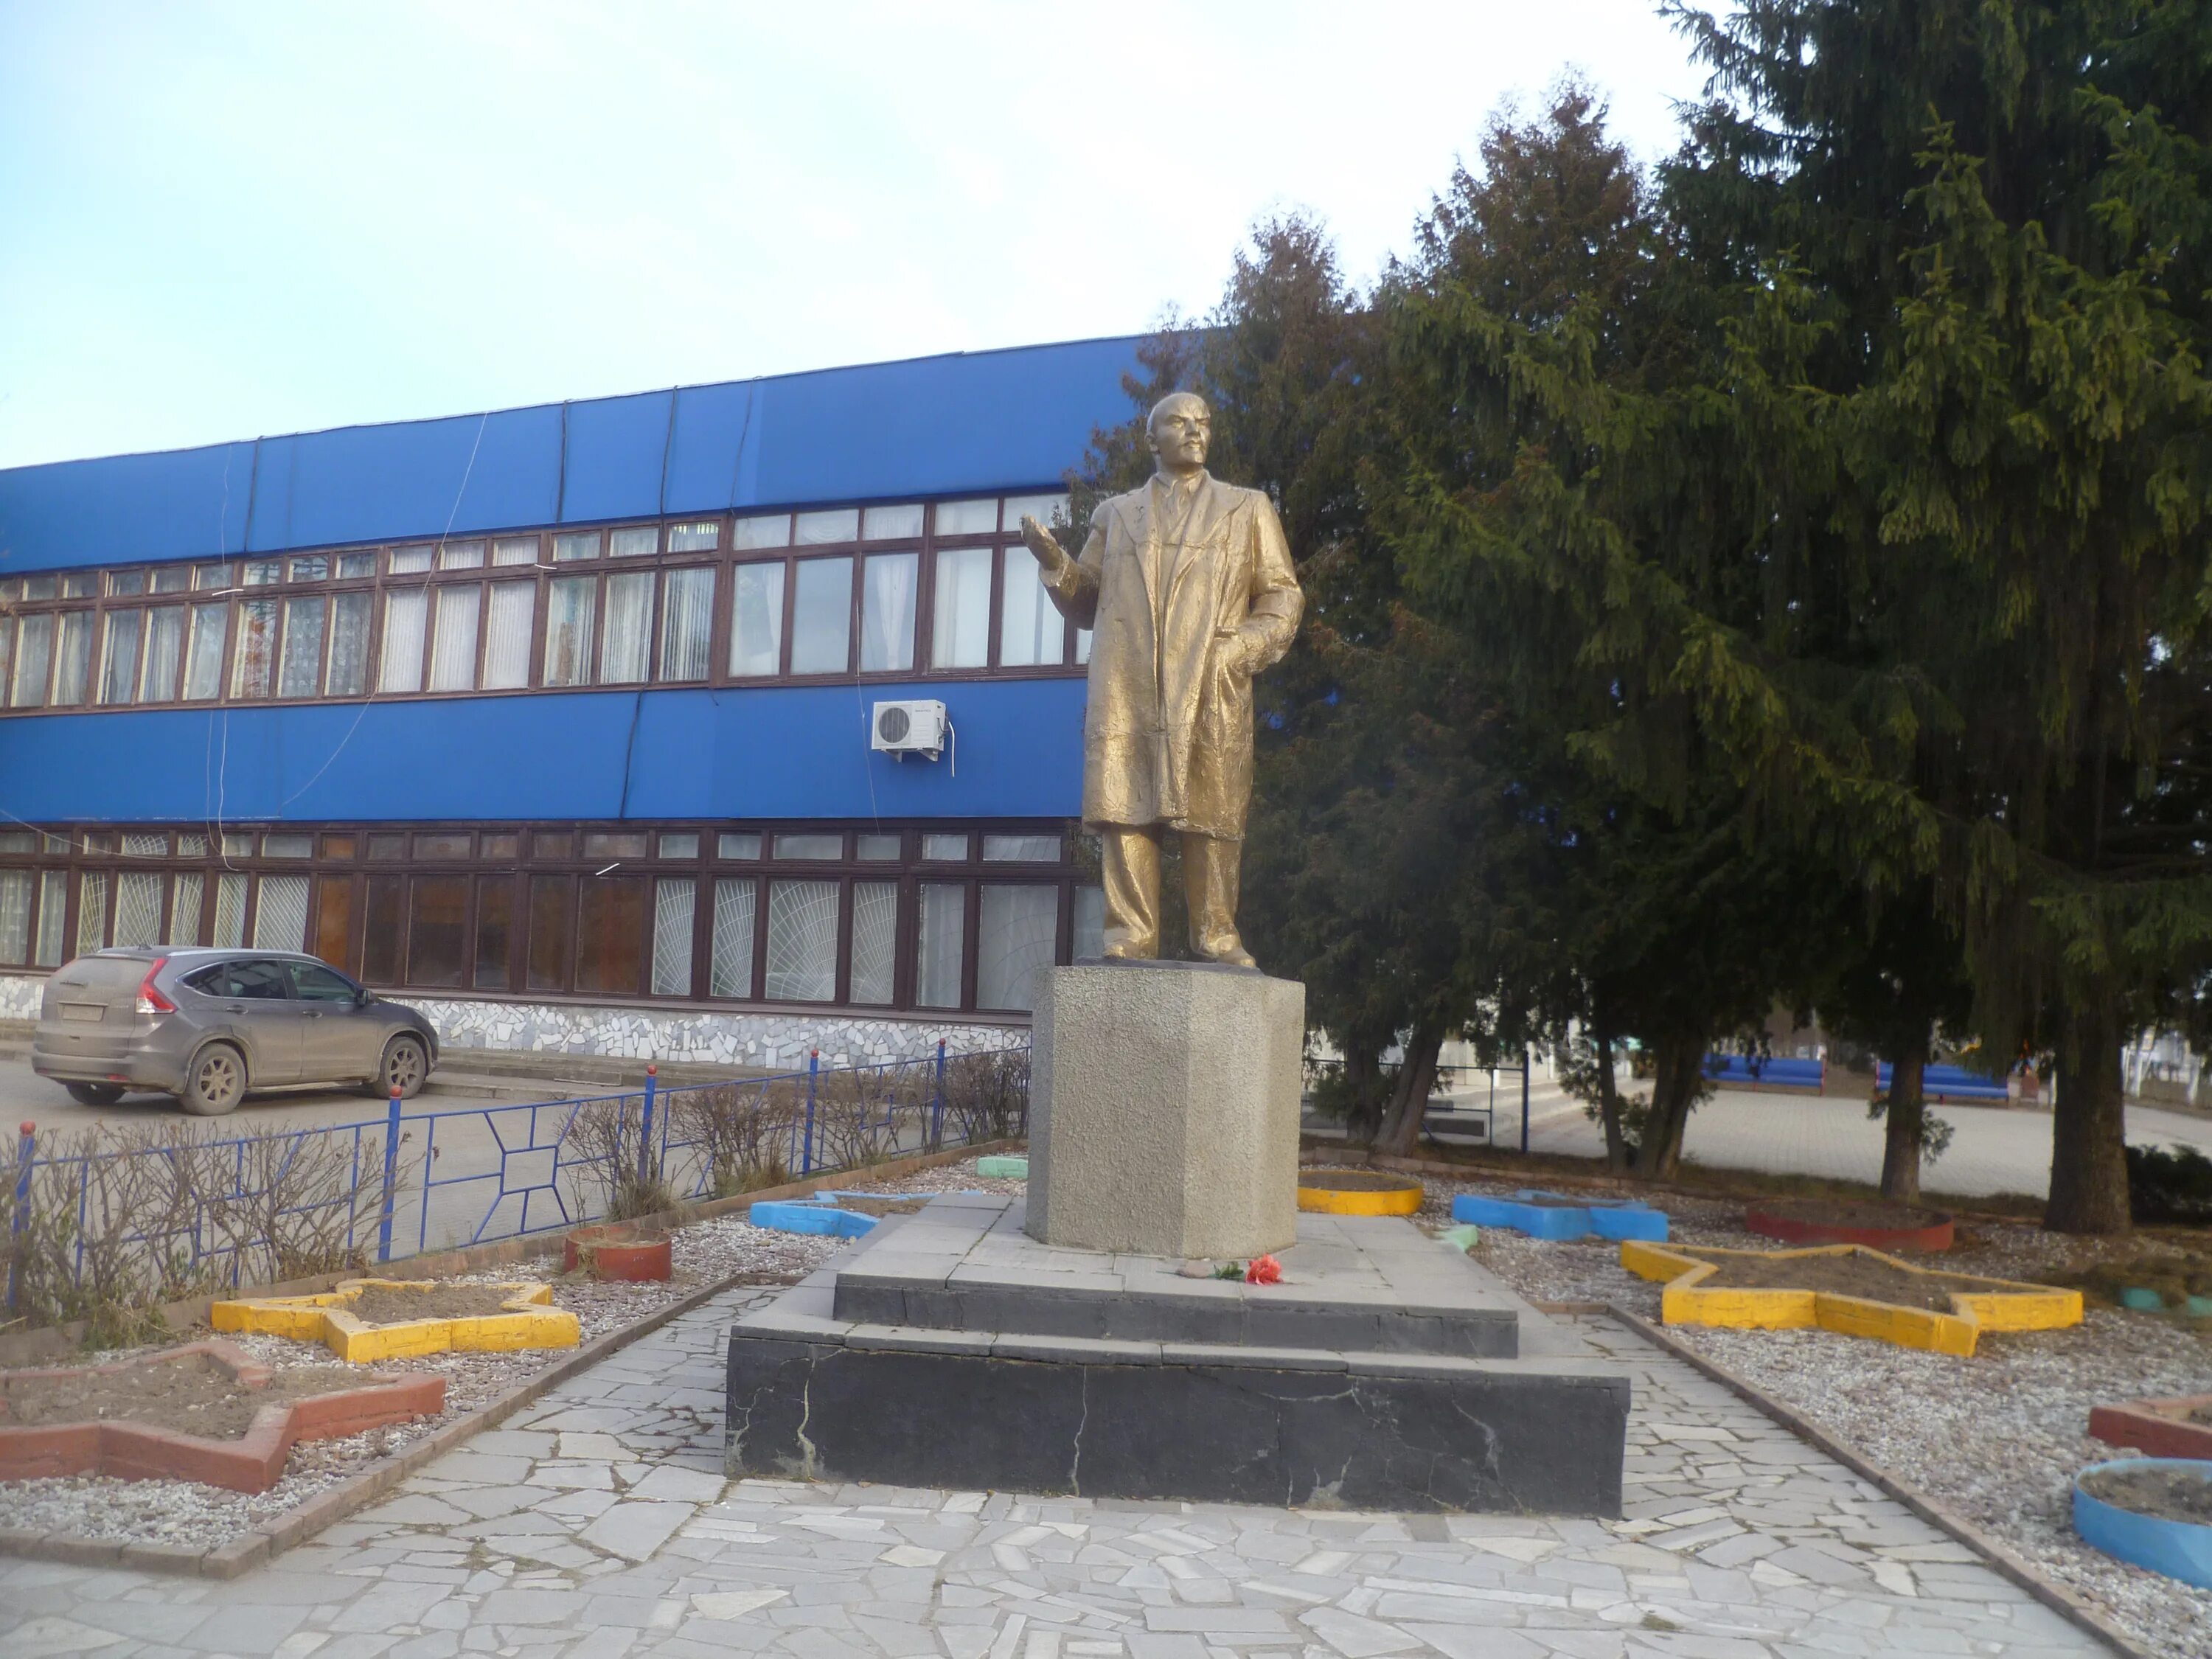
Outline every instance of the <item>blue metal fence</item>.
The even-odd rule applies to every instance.
[[[933,1058],[871,1066],[825,1068],[815,1053],[803,1072],[666,1087],[650,1066],[643,1089],[584,1098],[404,1114],[396,1097],[380,1116],[344,1125],[218,1139],[179,1134],[169,1144],[44,1152],[29,1124],[19,1135],[12,1182],[0,1181],[0,1202],[8,1209],[8,1310],[20,1313],[65,1287],[81,1292],[117,1290],[126,1275],[140,1296],[270,1281],[307,1258],[385,1261],[410,1253],[544,1232],[604,1217],[623,1198],[632,1210],[670,1199],[691,1200],[983,1139],[1025,1127],[1027,1046],[955,1059],[954,1098],[948,1099],[948,1062],[942,1042]]]

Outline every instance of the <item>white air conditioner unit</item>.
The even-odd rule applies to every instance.
[[[946,745],[951,732],[944,702],[937,700],[880,701],[873,705],[870,747],[902,760],[907,754],[919,754],[938,760]]]

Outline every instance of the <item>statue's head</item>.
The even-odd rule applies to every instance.
[[[1180,391],[1160,399],[1150,412],[1147,427],[1152,448],[1162,470],[1176,473],[1194,471],[1204,465],[1210,444],[1211,416],[1206,402],[1195,393]]]

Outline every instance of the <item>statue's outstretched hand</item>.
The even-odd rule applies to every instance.
[[[1054,577],[1072,561],[1049,531],[1033,516],[1024,515],[1021,520],[1020,532],[1024,543],[1037,561],[1048,580]]]

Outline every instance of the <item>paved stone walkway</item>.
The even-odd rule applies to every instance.
[[[240,1580],[222,1584],[33,1563],[0,1562],[0,1653],[14,1659],[90,1652],[106,1659],[235,1654],[270,1659],[623,1659],[764,1652],[808,1659],[934,1655],[956,1659],[1208,1659],[1299,1654],[1333,1659],[1435,1652],[1461,1659],[1824,1659],[1926,1654],[2045,1659],[2105,1650],[1904,1509],[1683,1365],[1606,1321],[1583,1328],[1635,1373],[1627,1517],[1621,1522],[1297,1512],[1221,1505],[1122,1503],[723,1479],[720,1462],[723,1331],[754,1291],[739,1292],[664,1328],[431,1466],[387,1501]]]

